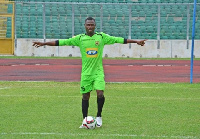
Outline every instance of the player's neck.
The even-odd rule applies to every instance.
[[[89,36],[92,37],[95,33],[94,32],[92,33],[85,33]]]

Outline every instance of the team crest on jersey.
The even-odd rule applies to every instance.
[[[98,56],[98,48],[86,48],[86,57],[90,58],[94,58]]]
[[[99,45],[99,41],[96,41],[95,44],[97,47]]]

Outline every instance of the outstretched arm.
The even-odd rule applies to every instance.
[[[145,42],[146,40],[147,42],[147,39],[138,41],[136,40],[127,39],[127,43],[136,43],[141,46],[144,46]]]
[[[58,46],[57,41],[53,41],[49,42],[33,42],[33,45],[31,45],[37,48],[45,45],[52,46],[57,46],[57,44]]]

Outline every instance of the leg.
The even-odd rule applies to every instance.
[[[105,101],[104,92],[105,88],[105,84],[104,75],[98,75],[95,80],[94,85],[94,89],[96,90],[97,94],[97,104],[98,108],[97,106],[98,109],[97,113],[97,117],[101,117],[101,115],[103,107]]]
[[[86,128],[85,124],[84,126],[85,121],[84,121],[88,114],[89,103],[90,93],[91,92],[93,88],[92,89],[93,85],[92,82],[93,82],[90,76],[83,76],[82,74],[81,79],[80,93],[82,94],[82,111],[83,121],[80,127],[78,128]]]
[[[98,110],[96,119],[97,123],[97,127],[101,127],[102,125],[102,119],[101,115],[103,107],[105,100],[104,94],[102,93],[104,93],[103,90],[96,90],[97,94],[97,106]]]
[[[97,106],[98,108],[97,117],[101,117],[101,115],[103,107],[105,101],[104,92],[103,90],[96,90],[97,94]]]
[[[86,93],[85,92],[82,96],[82,108],[83,120],[86,116],[87,117],[89,105],[90,92]]]

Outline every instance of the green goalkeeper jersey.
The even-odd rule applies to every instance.
[[[85,34],[80,34],[72,38],[61,40],[58,41],[58,45],[61,46],[77,46],[81,49],[80,50],[82,57],[82,71],[81,75],[104,75],[103,65],[102,62],[102,58],[104,45],[107,45],[117,43],[125,43],[126,40],[124,38],[111,36],[104,33],[96,33],[92,36],[91,37]]]

